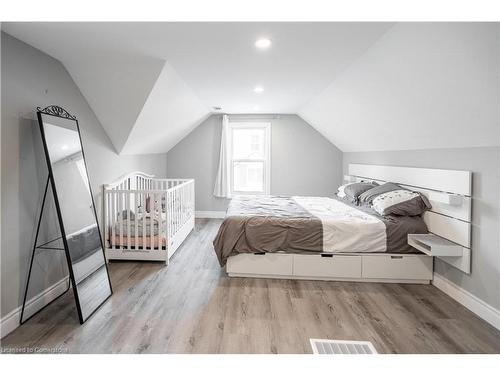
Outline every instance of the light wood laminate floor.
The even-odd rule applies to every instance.
[[[380,353],[500,353],[500,332],[476,316],[431,285],[416,285],[229,278],[219,266],[212,248],[212,242],[221,220],[199,219],[193,232],[172,259],[168,268],[160,263],[136,262],[114,262],[109,265],[114,294],[108,302],[82,326],[78,322],[72,295],[68,293],[2,340],[2,348],[61,348],[63,352],[86,353],[311,353],[309,338],[321,338],[371,341]]]

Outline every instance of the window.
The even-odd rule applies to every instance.
[[[270,123],[262,123],[248,122],[242,123],[230,122],[230,153],[231,194],[269,194],[270,190]]]

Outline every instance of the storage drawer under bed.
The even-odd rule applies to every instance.
[[[360,256],[343,255],[322,254],[316,255],[294,255],[294,276],[336,278],[361,278],[362,261]]]
[[[433,258],[425,255],[409,254],[379,254],[362,255],[362,277],[372,279],[394,279],[417,280],[426,279],[431,280],[433,271]]]
[[[292,275],[293,269],[293,258],[290,254],[270,253],[264,253],[260,254],[238,254],[240,255],[230,257],[227,262],[227,269],[228,273],[241,274],[270,275],[281,276],[288,276]]]
[[[232,276],[258,277],[263,276],[282,278],[323,279],[327,280],[344,279],[351,279],[361,281],[385,281],[394,280],[394,282],[427,282],[432,279],[433,267],[433,260],[430,256],[415,254],[308,254],[265,253],[261,254],[240,254],[229,258],[227,264],[227,272]]]

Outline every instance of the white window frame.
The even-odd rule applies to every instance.
[[[229,124],[229,158],[230,172],[229,170],[230,178],[230,185],[231,195],[270,195],[271,170],[271,122],[252,122],[248,121],[244,122],[238,121],[231,121]],[[260,128],[265,130],[266,146],[265,144],[264,151],[265,154],[263,159],[233,159],[233,129],[255,129]],[[254,191],[255,192],[247,191],[234,191],[234,162],[253,162],[255,161],[262,161],[264,166],[264,192]]]

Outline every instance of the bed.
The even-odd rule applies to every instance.
[[[214,246],[220,265],[225,265],[229,257],[237,254],[263,252],[269,253],[283,251],[290,253],[416,253],[414,249],[407,244],[407,235],[411,233],[427,233],[426,225],[421,217],[409,217],[381,216],[368,207],[360,207],[339,198],[317,197],[251,196],[239,196],[232,199],[225,218],[214,241]]]
[[[225,265],[228,275],[234,277],[259,277],[332,280],[372,281],[414,283],[430,283],[433,271],[433,257],[423,253],[408,244],[408,235],[432,232],[455,241],[463,236],[465,231],[470,230],[470,224],[455,218],[470,210],[470,200],[467,195],[459,208],[439,201],[451,195],[462,196],[450,193],[454,189],[445,182],[439,183],[445,193],[425,188],[425,182],[434,171],[407,167],[413,174],[417,170],[424,171],[424,183],[418,187],[401,185],[433,200],[433,210],[421,216],[379,215],[370,205],[358,205],[336,197],[314,197],[244,196],[236,197],[231,201],[225,218],[214,241],[214,248],[221,266]],[[352,171],[360,174],[347,176],[354,181],[388,182],[390,178],[401,183],[408,181],[397,169],[389,171],[389,177],[373,166],[352,165]],[[440,171],[447,176],[455,176],[456,172],[463,172],[464,179],[459,185],[470,184],[470,172],[460,171]]]

